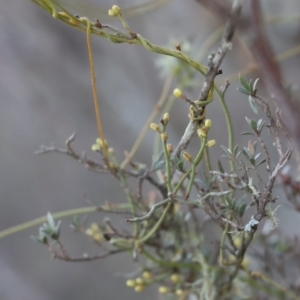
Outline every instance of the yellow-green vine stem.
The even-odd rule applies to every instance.
[[[52,214],[53,219],[57,219],[64,218],[76,215],[92,213],[97,212],[101,212],[110,211],[114,209],[128,209],[130,205],[126,204],[112,204],[100,206],[93,206],[85,207],[74,209],[63,211]],[[4,230],[0,231],[0,239],[1,239],[8,236],[25,230],[39,225],[45,222],[47,222],[47,216],[43,216],[21,224],[14,226]]]

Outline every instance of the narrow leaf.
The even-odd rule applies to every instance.
[[[254,158],[256,161],[258,159],[261,154],[262,153],[258,153]]]
[[[256,104],[251,95],[250,94],[248,98],[250,106],[252,110],[255,114],[258,114],[258,110]]]
[[[251,124],[250,124],[253,130],[256,131],[257,131],[257,122],[253,119],[251,119]]]
[[[240,217],[242,217],[246,209],[247,205],[248,204],[244,203],[239,207],[239,213]]]
[[[239,76],[239,80],[244,89],[249,92],[251,91],[250,88],[250,86],[247,80],[244,76],[240,74]]]
[[[250,92],[249,92],[243,88],[237,88],[238,91],[248,96],[250,95]]]
[[[254,82],[253,86],[253,90],[251,91],[255,92],[252,94],[256,95],[258,80],[259,82],[259,78],[257,78]]]
[[[257,167],[261,165],[266,162],[266,159],[264,159],[261,161],[256,165]]]
[[[238,151],[238,147],[239,148],[237,144],[234,148],[234,152],[233,150],[235,157]]]
[[[255,153],[255,151],[254,144],[252,140],[249,140],[248,143],[248,149],[249,153],[248,151],[250,157],[253,158]]]
[[[221,145],[220,146],[227,155],[230,156],[232,155],[231,150],[226,148],[225,146]]]
[[[233,205],[232,199],[231,199],[227,196],[225,196],[225,201],[228,207],[231,208],[232,208],[232,203]]]
[[[218,160],[218,168],[221,173],[225,173],[224,169],[220,160]]]
[[[49,224],[52,229],[56,228],[55,227],[55,222],[51,213],[49,211],[47,214],[47,219]]]
[[[250,160],[250,156],[249,155],[248,150],[245,146],[242,150],[242,152],[247,159]]]

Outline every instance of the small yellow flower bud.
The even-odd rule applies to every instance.
[[[134,288],[135,291],[138,292],[142,292],[145,288],[145,286],[143,285],[136,285]]]
[[[150,126],[151,129],[160,133],[160,129],[159,125],[155,123],[151,123]]]
[[[85,233],[90,236],[94,235],[93,234],[93,230],[91,228],[87,228],[89,229],[86,229]]]
[[[169,293],[169,288],[165,286],[160,286],[159,289],[159,293],[161,294],[165,294]]]
[[[100,148],[101,148],[99,144],[93,144],[91,147],[92,151],[96,151],[95,152],[100,150]]]
[[[169,113],[165,113],[163,116],[163,119],[164,125],[167,125],[170,119],[170,117]]]
[[[116,16],[113,10],[111,9],[108,10],[108,15],[112,17],[115,17]]]
[[[98,138],[96,140],[96,144],[100,145],[101,148],[105,148],[103,147],[107,148],[108,147],[108,143],[106,139],[105,138],[103,142],[102,139]]]
[[[183,290],[181,289],[176,289],[175,293],[177,296],[181,296],[183,294]]]
[[[198,136],[201,138],[206,138],[207,136],[207,132],[201,128],[200,127],[197,131]]]
[[[212,125],[212,123],[210,119],[206,119],[205,122],[205,127],[208,131],[211,127]]]
[[[91,230],[95,232],[95,231],[99,231],[100,230],[98,224],[95,222],[93,222],[93,224],[92,222],[90,226]]]
[[[173,151],[173,145],[172,144],[168,144],[166,145],[168,153],[171,154]]]
[[[250,264],[250,259],[248,257],[244,257],[243,261],[242,261],[241,265],[244,269],[248,269],[248,268]]]
[[[126,285],[129,287],[135,287],[136,285],[136,284],[135,280],[131,279],[130,279],[126,281]]]
[[[142,275],[146,280],[151,280],[153,278],[153,274],[149,271],[144,271]]]
[[[168,134],[166,132],[162,132],[164,133],[161,133],[161,138],[163,142],[166,142],[168,139]]]
[[[110,154],[114,154],[115,153],[114,148],[110,147],[109,149],[108,147],[108,151]]]
[[[92,235],[94,236],[92,236],[94,241],[99,242],[103,241],[104,238],[102,234],[103,233],[97,232]]]
[[[192,163],[193,162],[193,158],[191,154],[185,151],[183,153],[183,158],[188,161]]]
[[[236,257],[234,255],[230,255],[228,261],[230,263],[235,263],[236,261]]]
[[[213,147],[216,143],[216,141],[214,140],[209,140],[207,143],[208,148],[209,147]]]
[[[171,279],[171,281],[175,283],[175,284],[179,283],[181,279],[179,274],[172,274]]]
[[[136,279],[136,283],[139,285],[143,285],[145,283],[143,279],[139,277],[137,278]]]
[[[175,88],[177,89],[174,89],[173,94],[176,98],[178,98],[182,97],[183,93],[182,92],[179,88]]]
[[[97,223],[92,223],[89,228],[86,229],[85,233],[93,238],[94,241],[98,242],[102,242],[104,238],[103,235],[103,234]]]
[[[237,237],[233,239],[233,243],[235,246],[235,247],[239,249],[241,247],[242,243],[242,238],[238,236],[239,237]]]
[[[114,15],[119,15],[121,11],[120,7],[116,5],[113,5],[111,9],[112,9],[112,11],[116,14]]]

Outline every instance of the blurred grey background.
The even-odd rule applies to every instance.
[[[57,154],[37,156],[33,153],[41,144],[63,146],[66,138],[76,131],[77,135],[74,146],[79,153],[86,149],[89,156],[96,157],[89,149],[98,135],[94,112],[85,34],[75,30],[56,20],[28,0],[2,1],[0,3],[0,206],[0,230],[52,212],[85,206],[84,194],[96,204],[102,204],[106,201],[119,202],[125,200],[122,190],[111,177],[92,173],[70,158]],[[51,299],[87,299],[137,299],[141,297],[125,286],[125,279],[115,276],[118,271],[129,272],[134,270],[135,266],[129,263],[126,255],[90,263],[68,263],[52,260],[46,249],[32,241],[29,236],[37,233],[38,227],[8,237],[0,241],[0,296],[1,300],[32,299],[46,300]],[[93,41],[98,83],[98,89],[105,131],[109,142],[116,150],[121,161],[124,150],[129,150],[160,95],[163,82],[153,61],[159,57],[141,47],[112,43],[107,40],[94,37]],[[194,55],[205,39],[222,23],[194,1],[175,0],[168,6],[144,16],[128,20],[134,30],[155,43],[165,45],[173,38],[191,41]],[[247,137],[240,137],[238,133],[248,129],[244,116],[253,116],[246,98],[236,92],[237,82],[232,82],[227,97],[236,129],[236,143],[246,147]],[[268,33],[278,54],[298,44],[300,40],[300,21],[291,23],[268,26]],[[69,220],[65,219],[62,234],[66,247],[74,257],[85,251],[96,254],[98,249],[85,239],[75,236],[68,227]],[[247,66],[250,57],[238,45],[228,54],[222,67],[223,74],[219,79],[222,83],[229,74]],[[176,145],[188,121],[186,104],[176,103],[171,115],[171,142]],[[215,101],[209,108],[207,114],[213,121],[214,125],[211,136],[220,144],[226,145],[225,121],[219,102]],[[299,0],[280,1],[266,0],[263,3],[266,15],[290,15],[300,11]],[[299,56],[295,56],[281,64],[288,84],[299,84]],[[140,161],[150,163],[154,133],[150,132],[135,158]],[[115,1],[104,0],[97,2],[108,7],[115,3],[124,6],[143,2],[137,0]],[[151,289],[143,294],[143,299],[156,299],[156,289]],[[94,215],[91,219],[101,222],[104,215]],[[195,90],[189,97],[196,98],[200,90]],[[219,147],[214,148],[214,155],[220,155]],[[112,19],[111,24],[121,27],[119,23]],[[258,74],[251,74],[247,78],[254,78]],[[288,219],[285,225],[289,229]]]

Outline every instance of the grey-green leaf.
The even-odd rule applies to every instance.
[[[239,76],[239,80],[241,84],[246,91],[250,92],[250,88],[249,84],[247,80],[244,76],[240,74]]]
[[[258,110],[256,104],[251,95],[249,95],[248,100],[249,98],[249,103],[252,110],[255,114],[258,114]]]
[[[250,92],[249,92],[243,88],[237,88],[238,91],[244,94],[249,96],[250,94]]]

